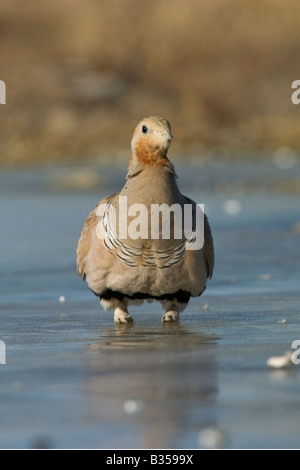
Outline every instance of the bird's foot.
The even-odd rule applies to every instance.
[[[124,324],[133,323],[133,318],[128,314],[129,313],[118,308],[114,311],[114,322],[117,323]]]
[[[179,321],[179,313],[176,311],[167,311],[162,318],[162,322],[175,322]]]

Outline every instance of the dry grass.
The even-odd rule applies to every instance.
[[[270,151],[284,145],[299,149],[300,108],[291,103],[291,82],[300,78],[299,62],[300,12],[300,0],[148,0],[68,0],[2,0],[0,4],[0,79],[5,81],[7,89],[7,104],[0,106],[1,131],[0,138],[0,164],[5,165],[19,165],[63,161],[78,161],[84,158],[103,158],[113,162],[128,152],[131,133],[138,120],[147,115],[161,114],[171,121],[175,138],[173,153],[180,155],[199,154],[214,148],[221,148],[233,154],[249,151]]]

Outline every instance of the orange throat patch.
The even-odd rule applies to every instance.
[[[152,146],[140,141],[135,144],[135,155],[131,154],[130,159],[130,164],[137,163],[142,163],[147,164],[153,166],[164,166],[168,164],[169,160],[167,157],[167,151],[156,146]]]

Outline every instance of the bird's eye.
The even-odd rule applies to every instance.
[[[148,127],[145,125],[143,125],[142,127],[142,131],[145,135],[148,131]]]

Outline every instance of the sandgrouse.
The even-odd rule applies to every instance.
[[[104,309],[113,309],[115,323],[129,323],[133,321],[127,310],[129,304],[141,303],[146,299],[150,301],[156,299],[161,303],[165,311],[162,322],[179,321],[179,313],[185,309],[191,296],[200,296],[205,289],[207,280],[212,276],[214,264],[214,251],[212,235],[206,215],[202,214],[202,244],[195,249],[192,245],[195,229],[196,211],[200,209],[195,202],[181,194],[176,182],[176,174],[173,166],[166,155],[172,139],[170,123],[162,117],[149,117],[142,120],[137,126],[132,137],[129,167],[125,184],[121,191],[103,199],[89,215],[85,222],[77,248],[77,270],[80,276],[87,281],[89,288],[100,298],[100,302]],[[189,205],[193,209],[189,212],[191,217],[189,240],[185,229],[184,210]],[[153,222],[152,214],[156,214],[160,211]],[[163,222],[164,215],[163,208],[167,215]]]

